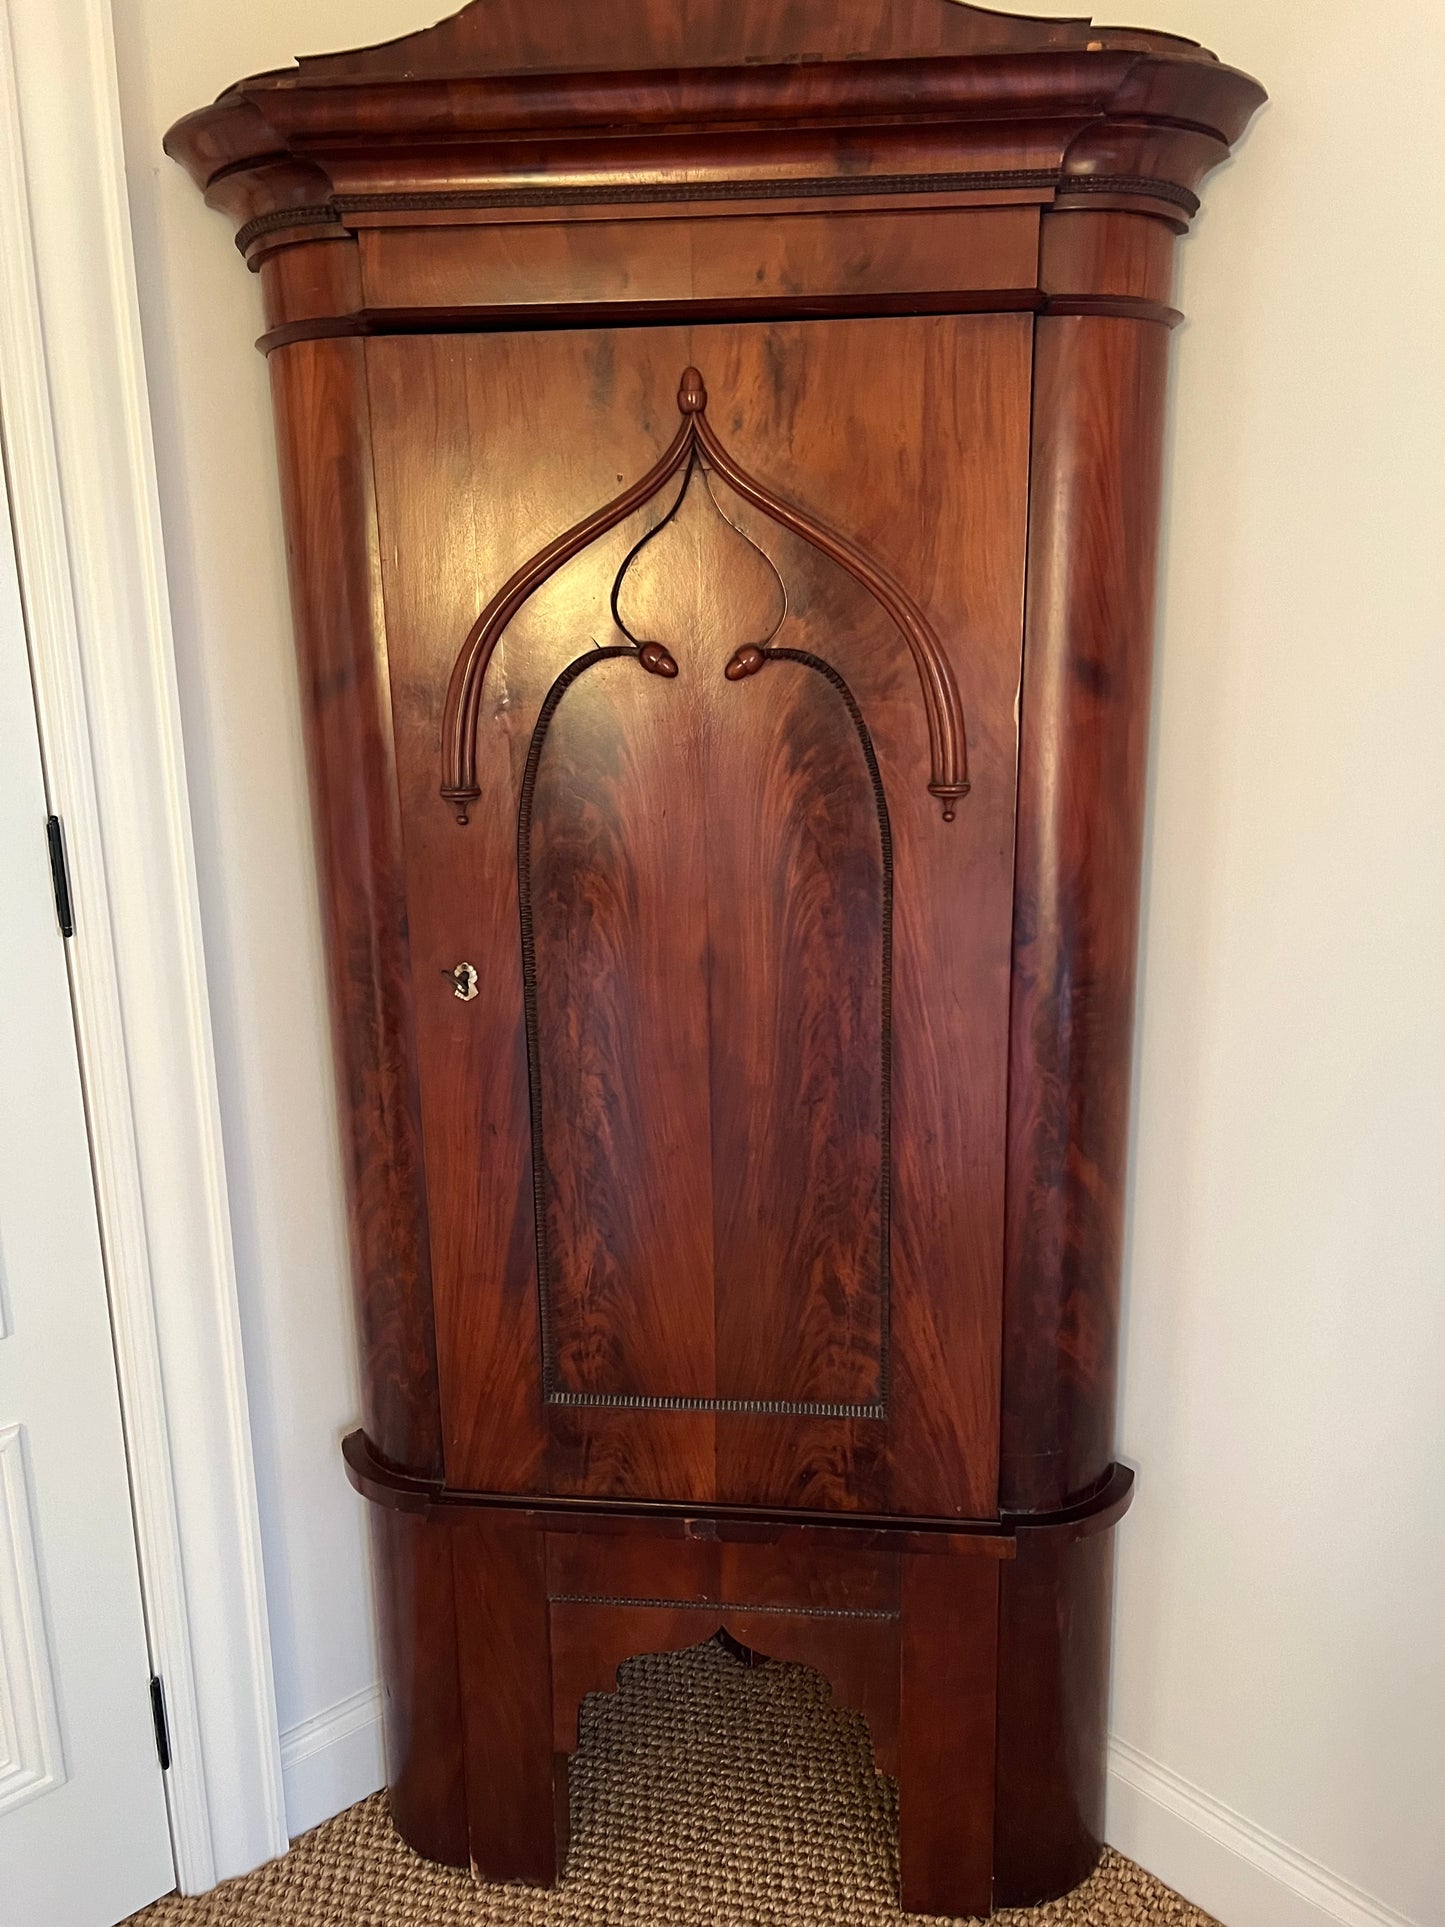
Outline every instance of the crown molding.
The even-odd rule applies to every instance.
[[[906,179],[914,193],[976,176],[980,195],[1016,199],[1021,180],[1045,203],[1084,194],[1187,226],[1202,178],[1224,158],[1266,96],[1258,84],[1200,48],[1169,36],[1022,20],[960,7],[957,31],[929,49],[894,33],[880,57],[849,55],[789,9],[791,43],[700,31],[680,44],[644,0],[625,0],[619,24],[607,10],[616,67],[580,65],[568,72],[546,63],[547,29],[563,0],[541,0],[538,32],[501,33],[504,10],[480,0],[450,21],[384,48],[302,61],[297,67],[244,80],[170,129],[165,148],[234,222],[253,266],[277,245],[365,228],[410,210],[473,225],[496,219],[498,209],[578,203],[626,210],[684,196],[721,200],[838,192],[888,199]],[[923,7],[953,9],[956,0],[911,0],[882,14],[927,22]],[[880,45],[879,0],[865,0],[874,29],[852,45]]]

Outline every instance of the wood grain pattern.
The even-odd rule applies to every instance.
[[[476,782],[477,725],[488,669],[499,642],[514,618],[555,574],[652,500],[679,471],[690,466],[696,441],[691,417],[685,413],[668,446],[635,482],[548,542],[507,579],[480,614],[463,643],[449,679],[443,722],[443,798],[456,807],[458,822],[465,827],[471,803],[481,794]]]
[[[572,203],[509,207],[502,189],[493,203],[471,209],[477,223],[464,227],[377,226],[360,235],[365,281],[353,305],[382,313],[423,310],[508,321],[515,326],[544,325],[585,305],[594,324],[614,305],[626,315],[643,299],[655,309],[680,306],[743,318],[789,308],[798,313],[832,310],[842,294],[881,313],[891,301],[909,313],[930,305],[1006,306],[1010,295],[1027,299],[1037,280],[1039,214],[1036,205],[939,207],[939,202],[987,192],[966,178],[924,176],[914,192],[895,182],[889,206],[870,206],[856,179],[838,178],[836,194],[803,196],[796,181],[781,182],[792,198],[740,181],[731,200],[707,200],[695,183],[656,188],[651,220],[607,219],[609,203],[589,204],[580,190]],[[1040,199],[1045,191],[1023,180],[1011,192]],[[878,182],[870,198],[890,200],[885,184]]]
[[[919,196],[944,209],[952,195],[999,212],[1022,201],[1143,211],[1182,229],[1196,210],[1199,179],[1226,154],[1264,97],[1258,85],[1178,36],[984,12],[947,0],[797,0],[792,4],[633,0],[586,19],[562,0],[531,6],[491,0],[389,46],[306,60],[297,69],[254,76],[169,131],[167,147],[234,222],[251,265],[274,276],[290,248],[333,232],[504,227],[527,209],[529,230],[479,241],[502,301],[532,308],[623,299],[618,274],[696,302],[746,300],[746,263],[758,264],[758,297],[829,304],[863,293],[927,301],[1009,286],[976,261],[971,246],[942,245]],[[700,245],[691,228],[728,201],[746,221],[774,206],[804,215],[810,198],[831,198],[857,220],[759,223],[733,246],[725,229]],[[608,247],[585,234],[586,209],[607,206],[636,232]],[[400,270],[426,275],[429,249],[400,238]],[[689,225],[667,237],[654,223],[670,199]],[[550,209],[566,209],[567,235],[538,233]],[[439,263],[456,237],[437,241]]]
[[[900,1606],[899,1558],[895,1552],[866,1547],[856,1533],[842,1532],[834,1544],[818,1539],[670,1539],[656,1530],[624,1537],[553,1530],[547,1535],[547,1585],[552,1599],[610,1595],[668,1598],[683,1605],[740,1601],[764,1612],[793,1613],[801,1617],[836,1614],[849,1618],[898,1619]]]
[[[616,1540],[637,1536],[692,1542],[775,1545],[832,1554],[844,1549],[1006,1559],[1015,1556],[1016,1520],[901,1519],[892,1515],[712,1503],[701,1507],[667,1500],[630,1501],[607,1497],[484,1494],[413,1478],[382,1467],[359,1429],[342,1439],[343,1460],[353,1489],[374,1504],[427,1519],[445,1520],[455,1512],[482,1508],[527,1521],[534,1529]],[[1097,1513],[1105,1530],[1122,1516],[1128,1497],[1112,1479],[1095,1499],[1041,1523],[1078,1535]],[[1040,1524],[1038,1515],[1028,1515],[1027,1524]],[[1115,1477],[1133,1478],[1115,1467]]]
[[[393,1807],[408,1839],[433,1856],[519,1866],[517,1842],[530,1843],[529,1878],[547,1883],[565,1843],[566,1755],[576,1748],[579,1706],[589,1693],[612,1691],[618,1667],[637,1653],[682,1650],[721,1631],[737,1652],[814,1666],[869,1726],[879,1770],[900,1774],[904,1904],[954,1914],[988,1910],[979,1897],[991,1864],[994,1905],[1033,1905],[1079,1882],[1097,1859],[1101,1837],[1112,1527],[1128,1503],[1133,1479],[1121,1471],[1096,1503],[1009,1531],[1012,1557],[982,1560],[944,1538],[929,1548],[895,1533],[882,1545],[860,1530],[769,1527],[729,1540],[722,1522],[692,1521],[681,1531],[649,1512],[618,1516],[607,1531],[584,1531],[564,1512],[506,1512],[484,1502],[456,1503],[430,1515],[379,1509],[378,1576],[393,1689]],[[461,1802],[459,1707],[467,1733],[471,1818]],[[544,1658],[550,1683],[550,1728],[535,1722]],[[539,1588],[547,1603],[545,1657],[533,1641]],[[461,1626],[460,1696],[455,1685],[455,1623]],[[510,1772],[500,1804],[491,1791]],[[453,1618],[453,1563],[460,1621]]]
[[[940,639],[918,603],[883,560],[780,495],[733,455],[700,408],[695,418],[699,447],[712,467],[742,499],[784,529],[801,538],[857,581],[890,617],[907,644],[917,669],[928,723],[931,758],[930,793],[942,801],[944,821],[953,821],[957,802],[969,792],[966,724],[956,676]]]
[[[394,1813],[417,1849],[497,1878],[554,1881],[567,1847],[567,1763],[584,1694],[611,1688],[625,1658],[707,1638],[820,1668],[900,1779],[902,1901],[953,1915],[1053,1898],[1094,1864],[1102,1818],[1111,1535],[1133,1487],[1111,1456],[1152,595],[1174,242],[1263,91],[1186,40],[927,0],[480,0],[431,30],[240,83],[167,136],[261,278],[276,401],[340,1075],[366,1425],[342,1450],[374,1513]]]
[[[1173,296],[1175,235],[1167,224],[1147,216],[1079,211],[1050,211],[1042,222],[1040,282],[1051,301],[1072,295],[1099,298],[1122,296],[1167,305]]]
[[[416,1853],[444,1864],[467,1867],[470,1855],[451,1527],[379,1506],[369,1506],[373,1569],[384,1680],[387,1776],[392,1816],[399,1832]]]
[[[556,572],[649,503],[680,470],[690,479],[701,459],[745,501],[841,567],[865,588],[894,621],[915,660],[928,720],[931,758],[930,791],[942,801],[945,820],[953,820],[956,804],[969,790],[966,726],[955,674],[927,616],[884,563],[807,511],[784,499],[732,455],[707,418],[707,392],[701,373],[690,365],[682,372],[678,394],[682,426],[644,475],[538,551],[499,588],[468,633],[449,678],[443,723],[444,767],[441,796],[453,805],[463,827],[478,794],[475,777],[477,721],[488,667],[499,641],[514,617]],[[670,677],[677,667],[665,652],[648,664],[644,648],[644,665]],[[663,526],[685,505],[686,489]],[[614,619],[619,620],[616,588],[611,599]]]
[[[484,46],[473,15],[411,40],[399,58],[389,49],[252,78],[171,129],[166,146],[237,225],[248,260],[268,273],[289,247],[332,231],[506,222],[508,208],[604,205],[644,223],[670,199],[696,218],[718,197],[751,215],[764,203],[844,195],[857,209],[907,221],[920,195],[959,196],[1000,207],[1023,200],[1147,211],[1181,229],[1196,210],[1199,179],[1224,156],[1264,97],[1257,84],[1171,37],[993,16],[969,18],[952,0],[920,0],[923,16],[874,0],[858,0],[869,27],[845,48],[838,41],[840,10],[820,8],[814,20],[833,52],[780,51],[806,25],[798,8],[731,19],[721,47],[692,10],[635,0],[593,29],[607,41],[602,59],[583,62],[576,10],[561,11],[568,54],[560,69],[505,26]],[[798,281],[830,300],[824,261],[885,287],[897,253],[898,287],[923,292],[933,273],[909,245],[926,237],[880,232],[862,249],[811,224],[796,236],[759,237],[754,251],[779,291],[777,248],[801,242]],[[586,272],[584,241],[575,258],[535,256],[539,287]],[[951,45],[912,31],[923,17],[958,33]],[[616,264],[594,258],[595,298],[603,300]],[[858,58],[859,48],[898,35],[892,57]],[[1000,284],[961,271],[957,290]],[[630,33],[650,57],[620,58]],[[668,271],[657,256],[647,279]],[[505,244],[496,265],[508,280]]]
[[[1097,1865],[1104,1839],[1110,1639],[1114,1557],[1114,1537],[1108,1530],[1070,1542],[1066,1533],[1020,1531],[1018,1557],[1001,1570],[998,1706],[997,1798],[994,1852],[995,1906],[1030,1907],[1079,1885]]]
[[[713,66],[774,60],[868,59],[874,61],[903,56],[1109,46],[1190,49],[1194,43],[1163,34],[1093,27],[1087,17],[1049,21],[1021,17],[947,0],[892,0],[883,8],[874,0],[794,0],[784,9],[769,0],[621,0],[604,22],[564,0],[475,0],[436,26],[368,50],[302,59],[298,64],[306,78],[447,76],[502,71],[546,72],[599,68]]]
[[[552,1682],[543,1538],[505,1518],[483,1511],[460,1517],[452,1529],[461,1691],[465,1707],[466,1784],[471,1863],[481,1880],[554,1885],[566,1853],[565,1775],[556,1779],[551,1720]]]
[[[538,1230],[544,1397],[551,1402],[708,1401],[715,1397],[712,1151],[709,1110],[708,912],[705,811],[693,683],[703,678],[675,632],[666,637],[683,661],[683,679],[675,685],[638,675],[634,659],[584,657],[550,724],[539,723],[522,797],[523,916],[534,932],[524,969],[536,1016],[529,1025],[529,1055],[534,1059],[534,1164],[541,1157]]]
[[[989,766],[955,825],[944,825],[918,774],[930,758],[915,669],[891,619],[849,570],[729,488],[727,512],[772,559],[791,596],[786,636],[843,676],[869,729],[891,820],[898,903],[894,930],[893,1127],[903,1106],[914,1122],[891,1161],[892,1266],[917,1282],[889,1350],[904,1396],[885,1438],[869,1420],[804,1416],[786,1428],[758,1414],[555,1411],[547,1424],[552,1490],[989,1516],[993,1511],[1008,895],[1005,857],[1012,844],[1013,702],[1020,640],[1028,323],[1005,318],[831,325],[795,331],[709,330],[706,345],[729,409],[723,430],[748,475],[766,475],[779,498],[844,504],[866,555],[908,556]],[[538,1490],[536,1265],[517,1245],[516,1197],[494,1164],[529,1138],[514,825],[528,748],[547,692],[580,651],[611,636],[609,592],[638,534],[621,524],[564,565],[518,610],[493,655],[479,718],[478,781],[486,794],[461,833],[428,796],[438,722],[437,689],[474,617],[477,578],[504,580],[535,548],[534,500],[581,521],[629,473],[647,473],[694,345],[680,330],[370,344],[386,585],[419,982],[435,984],[419,1009],[433,1209],[439,1225],[437,1279],[451,1477],[484,1490]],[[715,760],[747,714],[813,716],[855,776],[830,846],[876,870],[882,849],[877,821],[861,841],[868,777],[844,702],[817,672],[781,659],[746,683],[702,682],[718,726],[700,733]],[[877,1290],[823,1320],[841,1353],[789,1389],[877,1399]],[[640,676],[620,659],[591,667],[559,705],[556,728],[603,678],[637,714],[682,715],[689,685]],[[705,821],[711,852],[745,850],[733,813],[758,806],[754,791],[718,764]],[[642,823],[648,795],[688,794],[679,745],[657,721],[645,736],[670,773],[632,783],[629,823]],[[849,884],[846,869],[818,900],[837,930],[880,915],[877,886]],[[713,1323],[697,1306],[683,1320],[698,1342],[666,1390],[700,1398]],[[878,961],[860,967],[847,1034],[878,1036]],[[695,981],[697,938],[678,920],[675,959],[655,984]],[[461,956],[483,970],[478,1000],[459,1006],[444,977]],[[730,1337],[727,1371],[758,1376],[762,1350],[745,1330]],[[877,1139],[878,1076],[846,1101]],[[568,405],[539,433],[539,396],[589,396],[585,418]],[[864,377],[891,357],[897,386],[885,398]],[[514,1212],[500,1236],[477,1217],[507,1200]],[[968,981],[969,996],[939,1002],[929,984]],[[645,1294],[660,1310],[671,1287],[659,1269]],[[946,1146],[972,1145],[962,1182]],[[822,1145],[815,1174],[835,1186]],[[502,1433],[491,1386],[513,1420]],[[529,426],[510,428],[515,393]],[[834,859],[809,870],[819,888]],[[667,862],[650,856],[660,892]]]
[[[303,344],[271,358],[294,618],[325,929],[366,1428],[380,1455],[396,1467],[425,1476],[441,1470],[441,1445],[409,942],[362,349],[355,343]]]
[[[714,1241],[717,1267],[716,1336],[719,1393],[731,1402],[811,1408],[820,1417],[841,1406],[851,1418],[884,1419],[889,1398],[892,850],[887,808],[870,739],[845,684],[819,659],[780,654],[769,674],[740,688],[712,675],[722,727],[713,734],[708,794],[735,806],[709,809],[710,975]]]
[[[953,1562],[909,1557],[902,1562],[903,1638],[901,1644],[899,1811],[901,1899],[905,1912],[988,1917],[992,1909],[999,1570],[978,1562]]]
[[[1026,641],[1016,878],[1005,1309],[1002,1498],[1005,1509],[1049,1511],[1098,1486],[1112,1459],[1143,811],[1168,336],[1161,328],[1108,317],[1041,320],[1037,353],[1028,632]]]
[[[604,651],[582,659],[592,705],[568,699],[544,739],[545,705],[523,786],[520,854],[530,1056],[534,1059],[534,1167],[546,1173],[538,1209],[544,1396],[556,1403],[830,1409],[881,1417],[886,1396],[887,934],[891,873],[865,737],[839,692],[801,666],[749,701],[718,673],[728,636],[710,650],[654,595],[652,613],[684,664],[678,691],[647,689]],[[678,599],[719,592],[736,606],[731,581],[702,569],[682,575]]]

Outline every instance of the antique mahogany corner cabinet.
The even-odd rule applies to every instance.
[[[899,1777],[902,1901],[912,1911],[975,1915],[1060,1894],[1088,1874],[1100,1849],[1112,1535],[1132,1480],[1113,1460],[1115,1353],[1156,539],[1174,244],[1263,92],[1182,39],[993,13],[949,0],[479,0],[432,30],[243,81],[168,137],[260,278],[275,402],[329,951],[363,1373],[365,1422],[344,1453],[375,1524],[395,1820],[420,1853],[498,1878],[551,1883],[562,1869],[579,1706],[629,1657],[711,1638],[816,1667],[868,1722],[878,1766]]]

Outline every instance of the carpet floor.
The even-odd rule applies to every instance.
[[[590,1698],[583,1708],[581,1747],[572,1764],[572,1842],[565,1882],[553,1893],[484,1884],[416,1858],[393,1832],[382,1795],[352,1808],[299,1841],[286,1858],[198,1899],[166,1898],[136,1917],[130,1927],[898,1927],[894,1782],[875,1772],[863,1719],[836,1706],[820,1675],[779,1663],[747,1668],[712,1643],[687,1653],[635,1660],[622,1670],[618,1693]],[[1215,1927],[1209,1918],[1112,1852],[1086,1886],[1049,1907],[998,1914],[999,1927]]]

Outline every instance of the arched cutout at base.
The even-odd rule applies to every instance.
[[[679,1653],[641,1656],[623,1666],[615,1692],[588,1699],[581,1746],[570,1761],[558,1760],[559,1778],[570,1782],[575,1827],[563,1883],[563,1907],[570,1918],[636,1908],[638,1918],[833,1919],[840,1890],[856,1897],[870,1920],[901,1923],[898,1857],[899,1794],[894,1779],[878,1771],[860,1715],[839,1707],[825,1679],[814,1668],[770,1663],[752,1671],[736,1664],[715,1639]]]
[[[553,1748],[560,1757],[577,1752],[583,1702],[592,1695],[616,1692],[621,1671],[633,1659],[699,1649],[722,1637],[762,1660],[806,1667],[825,1680],[835,1705],[864,1719],[877,1771],[896,1777],[898,1770],[898,1619],[809,1618],[754,1610],[633,1605],[597,1606],[582,1601],[552,1601]]]
[[[693,1649],[722,1633],[741,1647],[821,1674],[833,1704],[862,1716],[872,1741],[872,1765],[895,1778],[900,1902],[908,1913],[958,1918],[1051,1901],[1081,1883],[1097,1863],[1102,1842],[1112,1529],[1130,1502],[1134,1476],[1122,1466],[1088,1503],[1044,1519],[1006,1520],[990,1535],[891,1528],[866,1519],[851,1527],[657,1511],[644,1516],[607,1506],[471,1499],[386,1471],[360,1433],[345,1442],[349,1475],[371,1501],[388,1683],[388,1747],[393,1814],[403,1838],[426,1857],[473,1868],[482,1879],[551,1888],[568,1866],[568,1793],[578,1743],[578,1711],[589,1693],[615,1694],[625,1661]],[[676,1739],[666,1694],[649,1717],[665,1757]],[[767,1666],[756,1676],[778,1694],[786,1668]],[[648,1797],[665,1808],[667,1789],[654,1787]]]

